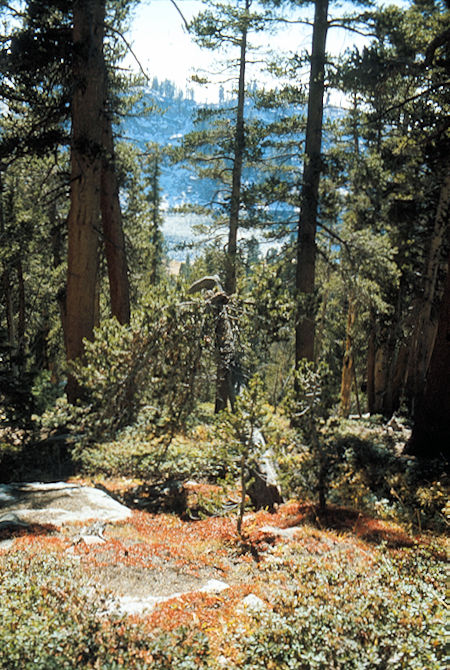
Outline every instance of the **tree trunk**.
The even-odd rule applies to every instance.
[[[231,323],[228,314],[227,300],[225,299],[218,303],[216,310],[216,319],[215,346],[217,359],[216,374],[216,383],[215,414],[227,408],[228,402],[233,410],[234,404],[234,391],[232,381],[235,350],[235,346]]]
[[[229,296],[236,291],[236,271],[237,237],[241,199],[241,184],[243,159],[245,144],[244,110],[245,100],[245,77],[247,42],[247,18],[251,0],[245,0],[245,17],[241,34],[240,49],[238,96],[234,148],[232,176],[232,186],[230,204],[229,230],[226,260],[225,291]]]
[[[110,116],[105,112],[103,118],[103,159],[101,179],[101,207],[102,223],[110,291],[111,312],[122,325],[130,321],[130,298],[128,270],[125,247],[125,239],[123,231],[121,208],[119,198],[119,189],[116,175],[112,124]]]
[[[404,394],[406,370],[408,361],[408,349],[405,342],[401,342],[398,351],[393,369],[392,378],[392,402],[393,412],[399,409]]]
[[[75,0],[73,7],[73,66],[74,88],[72,102],[71,190],[71,202],[68,220],[68,272],[65,317],[65,342],[68,362],[77,358],[83,353],[83,338],[92,339],[95,314],[95,300],[98,257],[98,241],[100,221],[100,199],[102,164],[102,117],[105,94],[105,75],[103,51],[105,0]],[[73,377],[69,376],[67,390],[68,399],[73,402],[79,395],[80,391]]]
[[[312,43],[305,150],[300,216],[299,220],[297,242],[296,290],[298,302],[296,324],[296,368],[303,358],[314,361],[315,316],[314,293],[315,279],[316,235],[319,185],[321,170],[321,153],[322,139],[325,53],[328,24],[328,0],[316,0]]]
[[[366,375],[367,393],[367,408],[369,413],[371,414],[375,412],[375,367],[376,345],[376,324],[374,314],[371,315],[370,329],[368,341],[367,356],[367,371]]]
[[[450,386],[449,382],[450,360],[450,253],[449,253],[446,282],[440,312],[436,338],[427,375],[424,394],[418,403],[412,435],[407,447],[407,452],[416,456],[429,459],[434,458],[448,457],[448,448],[450,444]]]
[[[8,259],[5,259],[2,263],[1,286],[3,291],[7,331],[8,343],[10,347],[10,355],[16,344],[16,336],[14,318],[13,298],[12,293],[10,270]],[[5,229],[3,203],[3,176],[0,171],[0,231],[3,237],[5,234]]]
[[[8,269],[5,269],[2,275],[2,287],[4,296],[4,300],[8,341],[10,348],[10,353],[16,347],[16,334],[14,318],[14,311],[11,284],[10,274]]]
[[[412,322],[414,326],[414,330],[409,350],[407,389],[407,396],[411,398],[414,410],[415,399],[420,398],[424,389],[426,376],[429,365],[437,330],[437,317],[433,308],[435,302],[438,277],[446,260],[442,256],[442,252],[449,240],[450,173],[448,164],[445,176],[441,189],[435,220],[434,230],[430,242],[423,282],[423,291],[413,308]]]
[[[21,368],[25,363],[25,342],[26,320],[26,310],[25,287],[22,262],[20,258],[16,262],[17,276],[18,300],[18,318],[17,341],[17,351],[19,359],[21,363]]]
[[[374,398],[373,413],[378,414],[383,414],[388,373],[389,360],[388,343],[385,341],[379,345],[375,352],[373,388]]]
[[[244,108],[245,104],[245,76],[248,26],[247,21],[251,0],[245,0],[245,18],[243,24],[240,43],[240,49],[238,95],[232,176],[232,182],[227,250],[225,262],[225,275],[224,290],[228,297],[236,292],[237,235],[238,231],[241,200],[241,190],[242,170],[245,142]],[[222,313],[218,317],[216,329],[216,344],[218,361],[216,372],[216,390],[215,413],[221,411],[227,407],[228,402],[234,407],[234,395],[231,360],[234,359],[234,352],[227,351],[232,341],[229,337],[228,317]],[[222,310],[226,310],[225,305]]]
[[[341,378],[340,403],[340,413],[344,418],[348,418],[351,408],[351,389],[355,378],[354,369],[353,347],[352,343],[354,326],[356,317],[355,302],[351,297],[348,306],[345,348]]]

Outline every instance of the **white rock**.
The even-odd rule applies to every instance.
[[[264,526],[260,529],[261,532],[288,539],[292,539],[296,536],[294,535],[301,530],[301,526],[295,526],[288,528],[281,528],[273,526],[268,525]]]
[[[266,602],[254,594],[250,593],[243,599],[238,609],[244,609],[248,611],[255,612],[263,611],[268,607]]]
[[[30,523],[51,524],[58,526],[71,522],[78,521],[97,520],[114,522],[126,519],[132,514],[131,510],[114,499],[103,491],[93,487],[87,487],[63,482],[49,483],[36,482],[23,484],[12,484],[7,488],[0,489],[4,496],[10,496],[9,500],[4,500],[4,506],[8,508],[9,512],[15,513],[22,521]]]
[[[219,593],[231,587],[227,584],[219,580],[211,579],[204,586],[199,589],[200,592],[209,593]]]
[[[115,611],[119,611],[120,614],[137,615],[152,611],[158,604],[179,598],[184,594],[181,593],[174,593],[168,596],[149,596],[145,598],[137,598],[129,596],[118,597],[115,603]]]
[[[49,483],[37,482],[31,482],[29,483],[24,483],[12,484],[12,486],[19,491],[31,492],[36,491],[36,492],[43,491],[64,490],[68,491],[71,489],[77,489],[82,488],[76,484],[71,484],[64,482],[53,482]]]
[[[193,593],[219,593],[229,588],[229,584],[211,578],[204,586],[197,590],[184,592],[175,592],[166,596],[148,596],[144,598],[139,598],[128,596],[119,597],[115,601],[115,611],[119,610],[119,613],[131,615],[132,613],[137,615],[152,611],[158,604],[181,598],[186,595]]]
[[[80,536],[79,541],[81,541],[88,545],[92,545],[101,544],[105,543],[107,541],[105,539],[97,535],[84,535]]]

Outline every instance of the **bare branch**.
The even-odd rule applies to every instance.
[[[341,28],[357,34],[362,36],[370,38],[371,37],[375,38],[377,37],[376,33],[370,32],[365,32],[364,30],[360,29],[354,27],[349,25],[346,21],[343,22],[340,18],[335,20],[329,20],[329,28]]]
[[[115,34],[120,37],[131,54],[136,62],[142,74],[148,83],[150,81],[150,77],[146,72],[143,67],[135,53],[131,45],[125,37],[122,32],[107,23],[106,27],[111,33]]]
[[[16,17],[25,18],[26,16],[27,15],[21,12],[16,8],[7,3],[2,3],[0,10],[3,9],[7,9],[12,15]]]
[[[180,16],[183,21],[183,22],[188,33],[190,32],[190,29],[188,21],[187,21],[178,5],[175,1],[176,0],[170,0],[172,4],[173,4]]]
[[[272,19],[268,19],[268,22],[277,23],[282,23],[290,25],[301,24],[306,25],[310,27],[313,27],[313,22],[310,21],[306,19],[287,19],[279,17],[277,17]]]

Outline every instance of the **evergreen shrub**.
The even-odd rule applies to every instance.
[[[124,429],[118,433],[115,440],[96,443],[79,451],[79,465],[84,473],[93,476],[129,476],[147,480],[164,479],[174,479],[182,481],[188,479],[200,479],[214,482],[224,477],[232,462],[231,455],[224,444],[220,444],[214,439],[212,427],[204,426],[193,427],[185,433],[176,433],[168,444],[165,437],[151,432],[148,427],[138,424]]]
[[[367,670],[386,668],[394,670],[439,670],[444,667],[445,605],[440,591],[445,582],[445,566],[425,553],[414,551],[396,556],[383,552],[374,560],[361,562],[350,556],[340,555],[325,560],[322,552],[320,558],[304,553],[297,553],[286,550],[268,570],[270,578],[274,581],[285,572],[293,576],[293,584],[281,590],[270,611],[260,614],[252,632],[238,639],[241,653],[236,667],[252,670],[328,670]]]
[[[22,552],[0,557],[0,668],[7,670],[74,670],[80,668],[103,670],[125,668],[136,670],[167,670],[174,668],[193,670],[204,667],[209,653],[207,638],[201,633],[194,633],[182,629],[166,634],[151,634],[129,620],[114,613],[114,602],[108,595],[98,590],[80,574],[79,565],[55,555],[38,556]]]
[[[75,406],[70,405],[62,398],[43,418],[44,425],[50,429],[64,424],[74,435],[79,451],[93,444],[114,439],[122,428],[144,421],[158,434],[168,436],[168,442],[177,429],[184,425],[195,402],[195,388],[202,363],[204,350],[210,347],[208,309],[201,300],[186,299],[172,291],[162,289],[150,298],[145,306],[134,314],[130,324],[121,325],[114,319],[104,321],[96,331],[93,342],[86,341],[84,359],[74,363],[73,372],[83,391],[82,400]]]

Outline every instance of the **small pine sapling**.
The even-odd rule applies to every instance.
[[[252,474],[252,463],[261,455],[261,451],[266,449],[265,443],[259,439],[261,429],[268,422],[267,409],[264,405],[262,382],[258,375],[255,375],[237,397],[233,412],[225,411],[220,415],[221,428],[230,444],[238,462],[241,493],[237,523],[238,534],[242,537],[242,529],[248,485]]]
[[[317,490],[319,501],[319,511],[324,511],[326,507],[327,485],[332,463],[331,455],[326,446],[326,424],[331,412],[332,400],[331,395],[327,381],[331,375],[327,365],[323,363],[315,364],[303,358],[295,372],[294,387],[286,402],[293,426],[300,430],[304,439],[307,443],[317,467]]]

